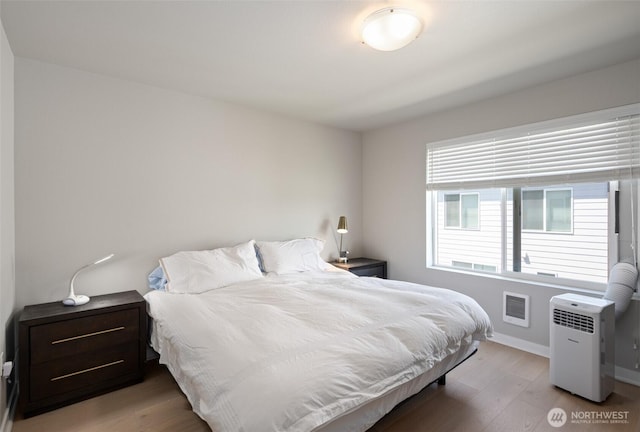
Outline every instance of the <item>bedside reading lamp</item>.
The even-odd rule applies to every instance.
[[[338,262],[345,263],[347,262],[347,257],[348,251],[343,251],[343,234],[348,233],[347,220],[345,216],[340,216],[338,224],[337,231],[340,235],[340,246]]]
[[[90,298],[85,295],[76,295],[74,291],[74,282],[79,273],[84,270],[91,266],[99,264],[104,262],[112,258],[115,254],[111,254],[93,262],[82,267],[76,271],[70,282],[69,296],[62,301],[64,305],[69,306],[77,306],[85,304],[89,302]]]

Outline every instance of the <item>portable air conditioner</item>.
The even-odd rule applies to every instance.
[[[614,385],[615,325],[615,307],[613,301],[572,294],[564,294],[550,298],[550,379],[551,383],[570,392],[596,402],[603,402],[613,390]]]

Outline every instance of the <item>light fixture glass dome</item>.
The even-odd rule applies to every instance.
[[[419,17],[411,10],[400,8],[389,7],[377,11],[368,16],[364,21],[362,27],[362,36],[363,42],[375,49],[383,51],[391,51],[399,49],[407,45],[419,36],[423,28],[423,24]]]

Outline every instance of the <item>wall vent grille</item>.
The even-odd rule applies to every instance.
[[[529,296],[525,295],[508,292],[503,292],[503,320],[506,322],[524,327],[529,327]]]

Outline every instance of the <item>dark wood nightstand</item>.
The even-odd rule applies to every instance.
[[[24,418],[101,394],[131,384],[142,381],[146,350],[147,318],[145,301],[136,290],[118,293],[95,296],[85,305],[73,307],[57,302],[26,306],[19,319],[19,351],[20,397]]]
[[[349,271],[359,276],[366,276],[377,277],[387,279],[387,261],[365,258],[352,258],[354,259],[349,259],[347,263],[341,263],[335,262],[331,264],[337,267]]]

